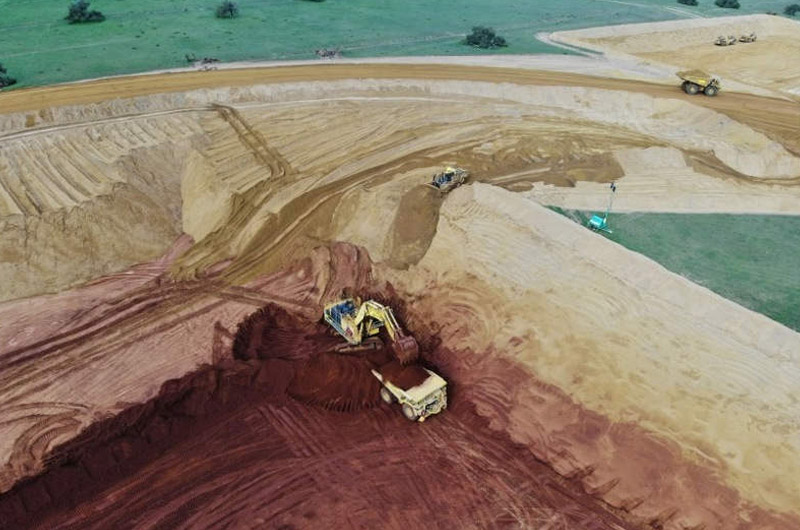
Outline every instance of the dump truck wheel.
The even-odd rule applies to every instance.
[[[390,391],[384,387],[380,389],[380,394],[381,398],[385,403],[390,404],[394,401],[394,398]]]
[[[688,87],[690,83],[688,81],[684,81],[681,86],[682,90],[687,93],[688,93]]]
[[[690,95],[694,95],[698,93],[700,89],[699,85],[690,82],[686,88],[686,93]]]
[[[711,97],[715,96],[718,92],[717,88],[713,86],[707,86],[704,90],[704,94],[707,96]]]
[[[403,404],[402,409],[404,415],[408,420],[413,421],[417,421],[418,417],[415,413],[412,407],[406,403],[407,404]]]

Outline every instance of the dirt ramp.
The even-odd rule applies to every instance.
[[[346,243],[335,242],[328,246],[315,249],[311,258],[315,275],[315,284],[318,288],[320,309],[320,315],[323,305],[341,296],[342,292],[347,290],[357,292],[373,288],[372,262],[369,253],[364,248]]]
[[[443,198],[438,191],[427,185],[418,185],[403,195],[393,220],[390,235],[390,250],[388,262],[393,267],[405,269],[414,264],[418,263],[426,253],[436,232],[439,216],[439,211]]]

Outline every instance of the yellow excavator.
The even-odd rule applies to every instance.
[[[419,352],[418,344],[412,336],[406,335],[398,323],[391,309],[373,300],[368,300],[362,303],[358,298],[346,298],[326,305],[323,314],[324,320],[334,328],[349,344],[336,349],[342,353],[381,348],[383,344],[378,335],[381,329],[385,329],[391,341],[395,355],[402,364],[407,364],[417,359]]]

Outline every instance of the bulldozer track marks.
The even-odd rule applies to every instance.
[[[0,380],[5,393],[23,387],[39,373],[48,372],[58,368],[67,373],[74,357],[78,355],[86,362],[109,356],[120,349],[151,336],[158,334],[210,311],[230,301],[262,308],[266,303],[277,303],[295,311],[308,312],[308,307],[284,299],[242,288],[233,288],[197,281],[193,283],[169,284],[154,292],[151,286],[146,286],[106,303],[107,309],[87,322],[45,341],[41,341],[4,353],[0,358],[0,365],[4,367]],[[190,311],[179,311],[194,306]],[[35,359],[36,366],[28,365]]]
[[[292,410],[286,407],[274,406],[268,406],[259,408],[267,417],[271,425],[284,439],[290,446],[293,453],[300,457],[312,457],[320,454],[321,452],[317,446],[313,443],[314,436],[304,423],[304,421],[298,421],[297,410]]]
[[[218,112],[221,118],[229,124],[240,140],[253,154],[259,162],[270,168],[273,179],[281,179],[295,173],[288,161],[275,149],[270,146],[262,133],[253,128],[238,109],[232,106],[213,103],[212,108]]]

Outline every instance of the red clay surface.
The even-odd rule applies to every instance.
[[[288,385],[304,370],[309,359],[324,357],[333,340],[325,327],[271,306],[251,318],[235,341],[234,354],[248,360],[226,360],[164,384],[157,398],[94,425],[70,443],[56,450],[47,473],[21,484],[0,499],[0,517],[17,527],[78,528],[421,528],[578,528],[601,529],[635,528],[594,497],[584,492],[578,480],[566,479],[535,458],[528,448],[495,431],[453,387],[449,409],[424,424],[408,422],[396,407],[382,406],[346,413],[304,404],[288,396]],[[355,356],[349,360],[352,374],[358,373]]]
[[[231,342],[237,325],[266,303],[277,303],[309,318],[318,318],[321,300],[334,296],[345,286],[360,290],[370,282],[370,260],[364,251],[345,245],[322,247],[291,266],[242,286],[229,286],[212,277],[173,282],[165,273],[172,260],[191,243],[182,238],[164,259],[107,277],[69,292],[1,304],[0,361],[0,493],[7,491],[20,479],[41,472],[44,458],[58,445],[72,439],[90,424],[154,397],[165,380],[180,377],[204,363],[215,363],[231,356]]]
[[[41,308],[63,320],[61,325],[29,327],[21,316],[4,333],[17,350],[0,353],[5,408],[18,407],[34,425],[15,445],[5,477],[16,485],[0,497],[0,527],[17,528],[528,528],[703,528],[797,529],[794,519],[750,506],[711,472],[682,458],[680,449],[634,424],[613,422],[580,406],[557,388],[540,383],[530,371],[497,351],[451,351],[447,346],[466,325],[463,308],[431,307],[419,300],[407,306],[388,285],[374,280],[368,254],[355,246],[334,243],[283,270],[242,287],[225,286],[213,278],[178,282],[163,281],[161,275],[171,258],[139,270],[143,277],[120,275],[69,293],[13,303],[4,310]],[[397,408],[382,404],[369,368],[376,367],[410,385],[420,367],[397,367],[387,348],[348,356],[330,351],[342,341],[319,319],[322,302],[344,294],[359,295],[389,304],[419,342],[422,362],[449,380],[449,409],[422,424],[408,422]],[[85,426],[60,413],[53,416],[41,412],[54,404],[30,401],[60,385],[74,373],[90,375],[103,386],[81,386]],[[119,404],[113,416],[92,413],[104,404],[88,399],[96,394],[107,400],[138,388],[148,377],[153,389],[142,399]],[[172,362],[179,375],[163,384],[163,362]],[[119,371],[119,359],[135,361],[131,373]]]

